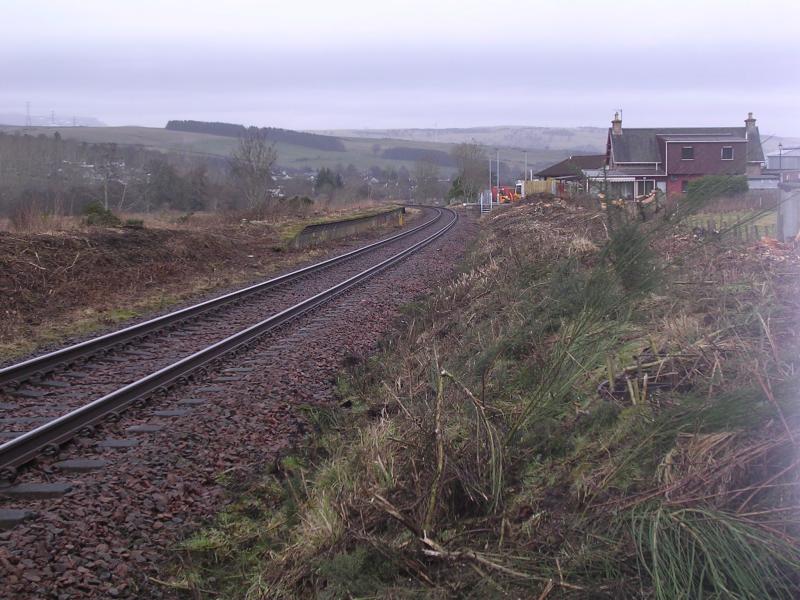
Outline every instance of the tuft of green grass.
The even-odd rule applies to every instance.
[[[396,579],[399,569],[392,559],[374,548],[363,546],[358,546],[352,550],[336,554],[319,562],[316,570],[320,588],[316,597],[322,600],[334,600],[347,597],[360,598],[380,597],[380,593],[386,585]]]
[[[730,599],[783,598],[787,599],[796,598],[796,576],[800,569],[800,550],[764,529],[747,522],[737,515],[703,508],[681,508],[671,509],[658,505],[637,510],[632,516],[632,529],[640,561],[651,579],[654,597],[659,600]]]

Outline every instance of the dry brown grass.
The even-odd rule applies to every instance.
[[[425,305],[406,314],[407,328],[388,344],[388,350],[350,377],[344,393],[354,412],[326,417],[335,423],[278,477],[270,480],[271,493],[252,498],[269,517],[255,523],[234,510],[189,545],[198,588],[210,585],[235,598],[239,587],[250,588],[249,598],[318,597],[335,593],[380,597],[637,597],[697,597],[698,585],[708,593],[744,597],[766,588],[774,597],[791,598],[799,589],[790,569],[797,564],[798,442],[800,421],[793,385],[800,345],[796,331],[798,280],[780,274],[800,271],[800,255],[727,243],[703,244],[681,229],[660,229],[649,245],[660,258],[661,287],[637,293],[636,281],[609,283],[613,278],[643,270],[609,268],[605,242],[614,231],[593,213],[554,202],[524,206],[492,215],[465,272],[441,287]],[[238,550],[243,529],[251,533],[246,554]],[[670,554],[665,560],[649,540],[663,541]],[[213,557],[203,549],[203,535],[215,539]],[[600,276],[601,294],[591,294],[592,274]],[[376,568],[369,555],[390,566],[390,575]],[[613,394],[602,394],[602,380],[615,382]],[[682,575],[665,583],[664,568]]]

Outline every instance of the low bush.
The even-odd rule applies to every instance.
[[[112,227],[118,227],[122,225],[122,221],[111,210],[106,208],[99,202],[92,202],[85,207],[84,212],[86,224],[91,226]]]
[[[697,203],[706,202],[718,197],[736,196],[747,192],[749,188],[746,176],[716,175],[709,175],[688,182],[687,199],[690,203]]]

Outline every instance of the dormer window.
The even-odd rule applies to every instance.
[[[732,146],[723,146],[721,149],[721,160],[733,160],[734,156],[734,150]]]
[[[694,150],[693,146],[683,146],[681,149],[681,160],[694,160]]]

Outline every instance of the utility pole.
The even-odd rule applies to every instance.
[[[30,101],[26,101],[26,127],[31,127],[32,123],[30,111]]]
[[[500,164],[499,149],[497,149],[496,153],[497,161],[496,178],[497,184],[496,182],[497,188],[498,201],[499,203],[500,193]]]
[[[524,155],[524,164],[525,162],[524,170],[522,190],[522,198],[526,197],[527,194],[526,189],[526,185],[528,178],[528,152],[529,151],[525,150]]]
[[[489,158],[489,184],[490,200],[492,195],[491,189],[492,187],[492,160],[493,159]]]
[[[525,167],[523,180],[527,180],[528,178],[528,153],[527,149],[524,153],[524,161]]]

